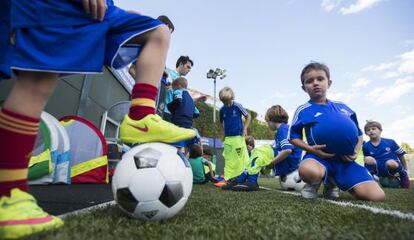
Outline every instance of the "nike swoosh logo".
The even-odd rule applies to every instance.
[[[141,128],[142,127],[134,126],[130,125],[130,126],[143,132],[148,132],[149,129],[148,128],[146,124],[145,127]]]

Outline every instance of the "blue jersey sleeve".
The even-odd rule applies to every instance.
[[[362,147],[363,155],[365,156],[369,156],[368,153],[369,155],[368,144],[367,146],[368,142],[364,142]]]
[[[303,139],[303,128],[304,126],[302,122],[301,115],[298,108],[296,111],[292,121],[292,123],[289,129],[288,134],[288,139]]]
[[[234,102],[234,105],[238,108],[242,115],[246,117],[248,116],[248,112],[247,111],[240,103]]]
[[[167,104],[168,109],[172,114],[178,108],[182,101],[183,97],[183,91],[179,89],[178,90],[174,90],[172,96],[173,94],[173,98],[172,102],[171,102]]]
[[[288,137],[288,130],[289,130],[288,126],[284,125],[281,125],[277,132],[277,141],[278,141],[280,145],[280,149],[283,150],[289,149],[293,149],[295,147],[289,142]]]
[[[195,105],[194,107],[193,118],[198,118],[200,115],[200,113],[197,107]]]
[[[363,133],[360,128],[359,125],[357,118],[356,113],[351,110],[352,111],[352,115],[350,117],[355,124],[358,130],[358,136],[364,135],[363,134]]]
[[[219,118],[220,122],[223,122],[223,115],[224,111],[223,108],[224,107],[220,108],[219,113]]]

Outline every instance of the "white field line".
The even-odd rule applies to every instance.
[[[67,217],[77,215],[86,213],[90,212],[94,210],[100,209],[105,207],[110,206],[115,204],[115,201],[109,201],[111,202],[107,202],[93,206],[86,208],[85,208],[60,215],[58,217],[62,218],[62,219]]]
[[[405,219],[409,220],[414,221],[414,214],[410,213],[406,213],[396,210],[388,210],[376,207],[368,206],[364,204],[356,204],[349,202],[341,201],[337,201],[320,198],[316,199],[320,201],[326,202],[344,207],[351,207],[358,208],[370,211],[371,212],[377,214],[382,214],[391,216],[396,217],[401,219]],[[281,193],[294,195],[299,196],[301,196],[301,194],[297,192],[293,192],[285,191],[278,190],[264,187],[260,187],[260,188],[265,190],[281,192]]]

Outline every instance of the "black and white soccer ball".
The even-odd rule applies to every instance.
[[[193,177],[191,167],[186,157],[174,147],[163,143],[146,143],[133,148],[123,155],[122,160],[117,164],[112,181],[112,189],[116,203],[126,214],[134,218],[150,221],[156,221],[172,217],[178,213],[185,205],[192,190],[192,183]]]
[[[280,184],[283,190],[290,190],[301,191],[303,188],[305,184],[305,182],[301,179],[299,175],[298,170],[295,171],[282,177],[279,177]]]

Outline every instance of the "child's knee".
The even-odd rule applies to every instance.
[[[319,180],[322,179],[325,173],[323,168],[319,164],[312,160],[308,160],[303,162],[299,165],[299,174],[302,179],[306,182],[314,182]]]
[[[376,183],[374,182],[370,182],[359,185],[353,189],[354,195],[359,199],[368,201],[379,202],[385,201],[385,194],[381,187]]]
[[[398,168],[399,164],[394,160],[388,160],[386,163],[387,168],[390,170],[394,170]]]
[[[375,158],[374,158],[370,156],[366,156],[368,157],[364,157],[364,163],[366,164],[370,164],[368,165],[372,164],[376,164],[376,162]]]
[[[374,191],[369,195],[367,200],[370,201],[377,202],[381,202],[385,201],[385,193],[379,186],[378,189],[375,191]]]
[[[155,40],[161,44],[163,44],[168,45],[170,40],[170,32],[167,26],[163,25],[159,27],[158,27],[152,32],[151,37],[152,40]]]

